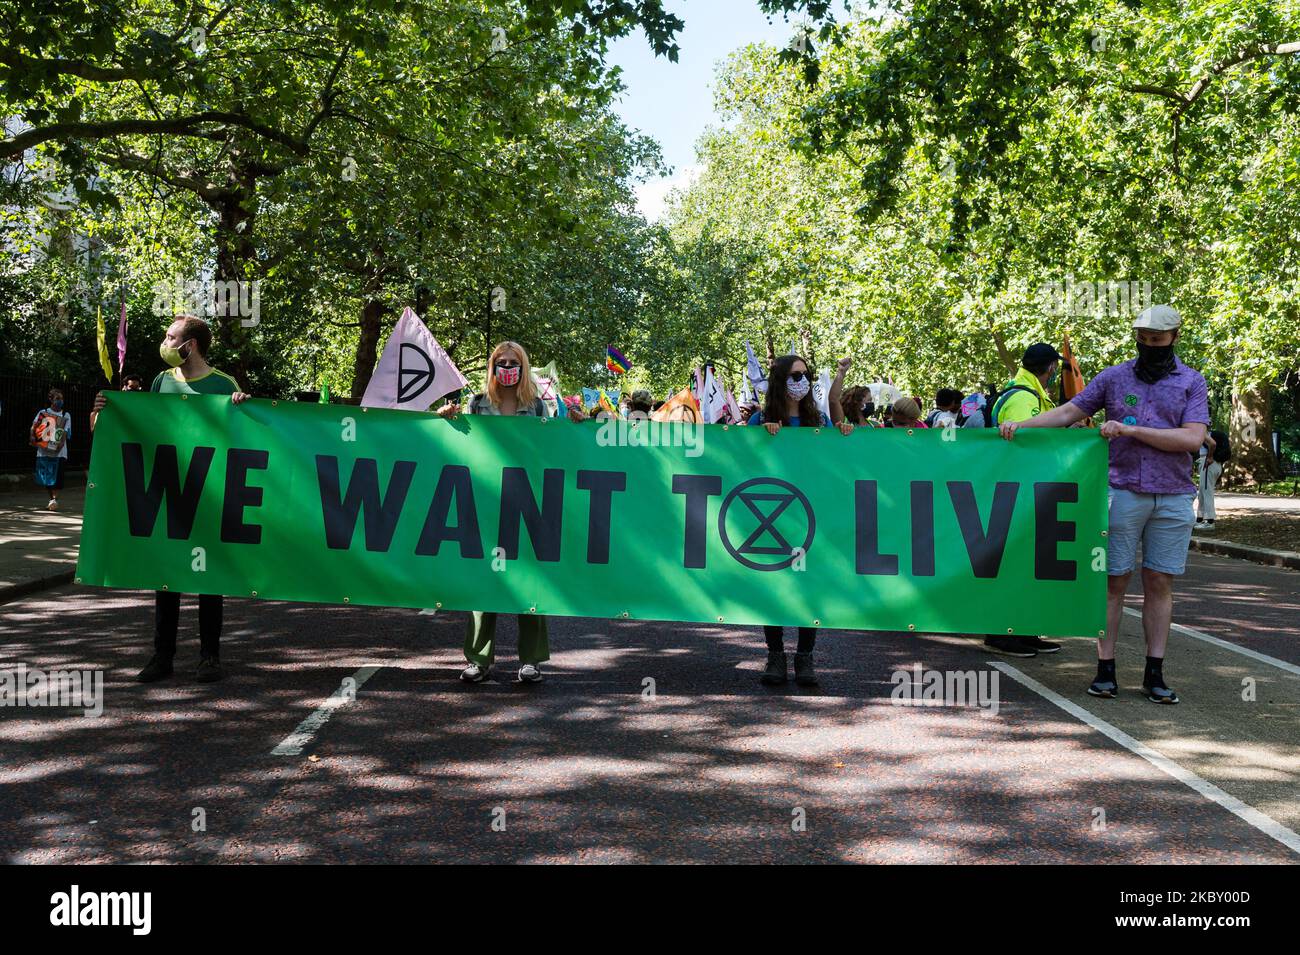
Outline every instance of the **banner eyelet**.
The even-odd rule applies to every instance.
[[[345,596],[342,601],[346,604],[350,604],[350,598]]]
[[[729,427],[728,423],[723,425],[723,430],[725,431],[729,430],[730,425]]]
[[[724,622],[724,618],[722,616],[718,616],[716,621],[720,623]]]
[[[914,434],[914,430],[909,428],[906,433],[910,436]]]
[[[620,614],[621,618],[627,618],[630,616],[629,615],[628,611],[624,611]]]
[[[435,609],[440,609],[443,607],[442,606],[441,602],[437,602],[436,604],[435,602]]]
[[[911,631],[915,631],[916,627],[915,624],[908,624],[908,630]]]
[[[169,586],[167,585],[163,585],[162,589],[163,591],[167,591],[169,590]]]
[[[253,597],[257,597],[258,595],[257,591],[253,590],[255,591],[251,591],[251,596]]]
[[[1014,628],[1007,628],[1007,632],[1009,635],[1014,633]]]
[[[277,406],[278,404],[278,400],[273,399],[272,402],[272,406]]]
[[[529,613],[536,613],[536,607],[534,606],[529,608]]]
[[[80,584],[82,583],[82,578],[79,577],[75,579],[75,583]]]
[[[813,626],[820,626],[820,622],[821,623],[819,618],[815,618],[813,621]]]
[[[92,482],[88,484],[88,488],[90,489],[94,489],[96,485]]]
[[[1098,634],[1099,638],[1104,638],[1107,632],[1103,629],[1098,631]]]

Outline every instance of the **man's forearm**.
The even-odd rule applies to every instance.
[[[1032,427],[1067,427],[1072,424],[1083,419],[1086,415],[1072,403],[1067,403],[1035,416],[1017,423],[1019,428]]]
[[[1185,427],[1173,429],[1161,429],[1136,426],[1128,426],[1123,433],[1159,450],[1168,451],[1182,451],[1195,454],[1204,442],[1204,430],[1199,427]]]

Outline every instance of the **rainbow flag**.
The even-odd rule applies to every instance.
[[[612,346],[607,346],[606,353],[606,362],[608,370],[615,374],[623,374],[629,371],[631,367],[630,361],[616,348]]]

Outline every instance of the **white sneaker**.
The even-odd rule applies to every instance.
[[[460,679],[465,682],[476,683],[485,681],[488,677],[490,673],[490,667],[481,667],[480,665],[471,663],[463,669],[460,675]]]
[[[52,498],[47,504],[46,509],[50,511],[57,511],[59,507],[57,500]]]
[[[1215,528],[1215,521],[1206,521],[1201,525],[1201,529],[1205,531],[1213,531]]]
[[[538,666],[531,664],[525,664],[518,670],[518,678],[520,682],[529,683],[536,683],[543,681],[543,676]]]

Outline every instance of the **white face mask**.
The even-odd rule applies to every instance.
[[[801,379],[796,381],[792,378],[787,378],[787,388],[789,396],[797,401],[803,399],[809,392],[811,385],[810,381],[806,373]]]

